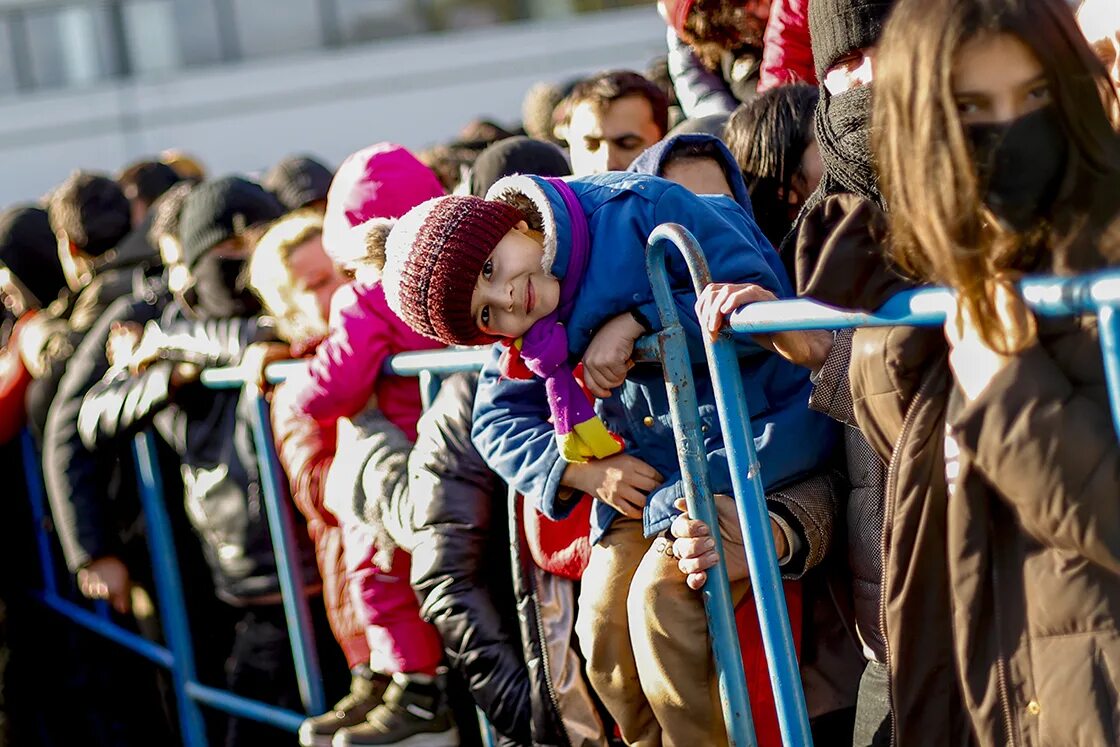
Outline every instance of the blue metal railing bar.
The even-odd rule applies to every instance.
[[[170,650],[124,628],[109,620],[51,592],[34,592],[33,596],[44,605],[63,615],[90,631],[124,647],[157,665],[170,670],[174,663],[174,657]]]
[[[173,659],[170,669],[174,686],[181,733],[186,747],[206,747],[207,741],[203,719],[197,703],[188,693],[188,684],[197,681],[194,653],[181,577],[178,570],[176,547],[166,507],[161,475],[159,471],[154,439],[150,432],[142,432],[133,439],[133,451],[137,468],[137,478],[141,504],[145,519],[146,531],[161,622],[166,640]]]
[[[57,598],[57,576],[53,554],[48,533],[49,521],[47,515],[45,491],[39,454],[31,434],[26,428],[20,435],[21,445],[21,454],[33,522],[36,530],[36,542],[44,587],[47,594]]]
[[[405,353],[394,356],[387,361],[384,372],[388,374],[406,377],[418,377],[425,372],[438,377],[465,372],[477,372],[488,359],[491,351],[489,347],[447,349]],[[231,389],[243,387],[246,382],[244,370],[235,366],[209,369],[202,372],[200,380],[209,389]],[[273,363],[265,370],[268,383],[279,384],[308,365],[304,359]]]
[[[216,688],[193,681],[186,683],[186,692],[192,701],[203,704],[229,714],[269,724],[293,733],[297,732],[300,724],[306,718],[304,715],[256,701]]]
[[[846,311],[804,299],[759,303],[744,307],[730,315],[729,326],[734,332],[761,333],[820,329],[829,330],[889,326],[934,326],[944,324],[946,317],[956,307],[952,292],[943,288],[923,288],[901,293],[893,297],[874,313]],[[1036,314],[1048,317],[1096,315],[1114,426],[1120,438],[1120,281],[1120,270],[1108,270],[1076,277],[1041,276],[1024,279],[1019,285],[1023,298]]]
[[[647,268],[654,290],[663,329],[655,337],[658,349],[656,357],[662,364],[687,505],[690,514],[711,527],[718,527],[717,514],[709,482],[691,364],[684,332],[679,320],[664,271],[664,244],[651,236],[647,251]],[[710,570],[702,594],[710,632],[719,694],[730,744],[736,747],[755,747],[756,741],[737,630],[720,533],[714,530],[711,535],[721,562]]]
[[[321,713],[327,710],[309,606],[299,562],[300,557],[292,516],[286,478],[276,453],[268,403],[257,386],[250,385],[245,389],[253,401],[253,434],[261,483],[261,490],[272,543],[298,685],[303,705],[308,713]]]
[[[765,498],[742,381],[738,357],[729,338],[721,335],[715,342],[705,339],[705,350],[729,462],[736,507],[773,691],[780,730],[786,747],[812,747],[808,715]],[[673,245],[685,259],[697,295],[712,281],[707,261],[696,239],[680,225],[664,224],[652,231],[647,246],[647,270],[664,328],[679,338],[676,351],[663,347],[667,379],[669,366],[679,367],[691,378],[691,363],[671,292],[666,265],[666,248]],[[709,621],[729,736],[732,745],[756,744],[740,654],[732,661],[719,661],[740,651],[734,614],[709,603]],[[680,451],[690,514],[712,527],[718,527],[713,498],[708,484],[707,467],[693,386],[670,398]],[[709,574],[704,597],[730,597],[719,531],[712,531],[721,559],[718,575]],[[735,711],[744,701],[748,716],[739,723]],[[730,614],[730,626],[723,620]],[[678,416],[687,420],[678,424]]]

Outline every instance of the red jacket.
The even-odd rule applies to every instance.
[[[296,390],[285,383],[275,390],[272,403],[272,421],[278,456],[288,477],[292,498],[306,520],[309,534],[313,542],[322,581],[323,598],[332,631],[344,653],[350,667],[369,662],[370,652],[362,622],[351,602],[342,548],[342,532],[335,519],[324,507],[327,475],[335,454],[335,429],[333,425],[323,425],[301,412],[294,401]]]
[[[763,59],[760,72],[759,93],[784,85],[801,82],[817,84],[808,23],[809,0],[773,0],[765,33]]]
[[[29,312],[23,316],[15,326],[7,345],[0,352],[0,444],[7,443],[15,438],[26,422],[26,413],[25,398],[27,389],[32,379],[18,351],[18,337],[26,321],[33,316],[35,312]]]

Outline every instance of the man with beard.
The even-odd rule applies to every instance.
[[[199,185],[186,199],[179,227],[183,261],[194,281],[186,299],[171,303],[158,323],[150,323],[124,366],[116,366],[87,394],[79,416],[79,432],[88,449],[127,437],[152,424],[180,456],[188,515],[202,540],[218,598],[235,608],[240,617],[227,667],[227,688],[236,694],[298,711],[300,704],[266,515],[260,508],[261,488],[252,431],[252,402],[239,390],[210,391],[197,381],[201,368],[237,364],[249,344],[273,340],[272,330],[257,317],[262,307],[242,280],[254,228],[280,217],[284,209],[259,185],[234,176]],[[250,745],[278,742],[282,733],[249,720],[230,718],[225,744]],[[303,551],[297,561],[315,584],[306,591],[319,593],[312,553]],[[329,636],[321,605],[313,605],[317,636],[327,640]]]

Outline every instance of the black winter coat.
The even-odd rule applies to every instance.
[[[130,436],[152,424],[181,457],[188,515],[201,539],[219,597],[233,604],[262,603],[278,600],[279,582],[262,496],[252,430],[253,404],[240,390],[210,390],[195,382],[176,389],[171,384],[173,361],[164,359],[137,376],[113,370],[85,396],[79,418],[79,431],[86,448],[95,449],[106,442]],[[183,319],[177,304],[170,307],[161,325],[170,334],[184,334],[183,350],[168,351],[172,357],[179,356],[207,366],[229,365],[238,362],[249,343],[271,338],[271,329],[260,326],[257,320],[229,319],[199,322]],[[313,555],[303,543],[301,561],[304,579],[317,579]]]

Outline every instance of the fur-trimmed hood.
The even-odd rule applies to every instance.
[[[557,277],[562,277],[567,264],[571,231],[571,218],[560,194],[542,177],[526,175],[513,175],[497,180],[487,193],[486,199],[499,201],[511,205],[520,211],[531,229],[542,232],[544,254],[541,268]]]

